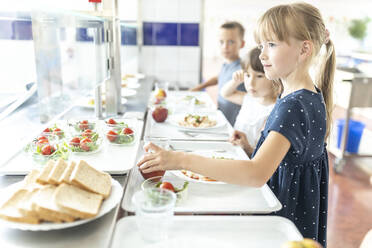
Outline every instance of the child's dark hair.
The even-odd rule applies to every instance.
[[[244,39],[245,30],[243,26],[239,22],[233,21],[228,21],[226,22],[219,27],[222,29],[237,29],[239,32],[239,36],[240,34],[241,39]]]
[[[255,71],[261,72],[264,73],[263,65],[262,64],[259,58],[259,56],[261,52],[259,48],[253,48],[249,53],[249,58],[248,65],[246,69],[247,71],[248,67],[250,67]]]
[[[259,57],[261,53],[261,51],[258,47],[251,49],[248,55],[248,59],[247,63],[245,67],[245,71],[247,72],[249,67],[253,70],[258,72],[265,73],[264,70],[263,66]],[[282,93],[283,89],[283,87],[281,81],[272,80],[274,95],[275,93],[275,97]]]

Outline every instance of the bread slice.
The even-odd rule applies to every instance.
[[[40,174],[40,171],[35,169],[33,169],[30,173],[26,175],[22,182],[23,183],[22,188],[27,189],[31,188],[37,183],[36,181]]]
[[[54,166],[51,171],[48,177],[48,183],[55,185],[57,185],[59,184],[59,180],[61,176],[65,170],[67,166],[67,164],[64,160],[60,158]]]
[[[70,184],[71,182],[70,183],[69,179],[76,165],[76,162],[72,161],[71,162],[64,171],[62,175],[61,176],[58,181],[60,185],[62,182],[66,183]]]
[[[57,189],[54,196],[54,200],[59,207],[73,216],[77,218],[85,219],[93,217],[97,215],[99,211],[101,204],[103,200],[103,196],[102,195],[86,191],[75,186],[62,183]]]
[[[82,159],[76,166],[69,179],[73,185],[75,185],[79,187],[95,193],[101,194],[105,198],[109,197],[111,190],[111,176],[107,173],[99,171],[94,168],[84,161]]]
[[[20,212],[25,215],[32,216],[38,218],[40,217],[36,214],[38,213],[32,209],[32,204],[33,198],[37,193],[40,189],[41,188],[34,188],[30,190],[28,190],[28,192],[23,199],[23,201],[18,204],[17,207]]]
[[[56,188],[56,186],[52,185],[48,185],[39,190],[37,194],[32,198],[32,210],[36,212],[38,216],[43,219],[49,221],[58,222],[63,221],[67,222],[71,222],[75,219],[65,211],[58,207],[54,201],[53,198]]]
[[[49,160],[45,166],[40,173],[36,181],[37,182],[41,184],[48,184],[48,178],[50,173],[54,166],[55,162],[53,160]]]
[[[29,193],[30,192],[25,189],[19,189],[19,190],[15,192],[12,196],[0,209],[0,218],[16,222],[26,223],[37,224],[41,221],[36,217],[32,215],[21,213],[23,212],[19,211],[18,206],[21,202],[23,202]]]

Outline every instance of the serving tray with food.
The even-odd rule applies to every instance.
[[[22,181],[1,190],[1,195],[2,201],[0,205],[0,222],[7,227],[23,230],[38,231],[44,231],[72,227],[86,223],[102,216],[107,213],[119,203],[122,193],[122,188],[118,182],[112,179],[108,173],[97,170],[86,162],[82,160],[78,162],[72,161],[68,163],[61,159],[57,161],[49,160],[46,166],[41,170],[32,170]]]
[[[131,200],[134,193],[143,188],[144,182],[150,178],[159,177],[159,181],[171,183],[176,189],[181,189],[185,182],[189,182],[187,188],[187,198],[176,204],[175,213],[191,213],[210,214],[229,213],[233,214],[238,213],[245,213],[249,214],[258,213],[269,213],[280,210],[282,206],[271,190],[265,185],[260,188],[255,188],[229,184],[228,183],[196,180],[183,175],[181,171],[161,171],[144,174],[135,166],[131,171],[125,192],[122,207],[129,212],[134,212],[135,208]],[[239,147],[227,142],[203,141],[196,142],[184,141],[169,141],[170,146],[176,151],[193,152],[202,155],[218,158],[244,160],[249,159],[243,150]],[[142,148],[138,157],[141,157]],[[179,172],[182,176],[177,176]]]
[[[58,126],[65,133],[65,138],[59,139],[55,133],[51,131],[49,135],[45,132],[40,131],[40,135],[36,135],[28,144],[25,148],[21,148],[17,154],[4,164],[0,166],[0,175],[25,175],[34,169],[42,169],[50,158],[54,160],[62,158],[67,161],[72,160],[85,160],[89,163],[94,165],[97,169],[102,170],[111,174],[122,174],[127,172],[135,165],[135,161],[144,121],[132,118],[112,119],[118,123],[115,125],[106,124],[108,120],[99,120],[82,118],[78,119],[61,121]],[[112,136],[108,135],[109,130],[113,130],[116,134]],[[63,121],[66,125],[60,125]]]

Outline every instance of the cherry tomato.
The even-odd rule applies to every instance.
[[[37,141],[37,145],[38,147],[42,147],[44,145],[49,143],[48,139],[41,139]]]
[[[39,140],[37,141],[43,140],[47,140],[48,142],[48,140],[45,136],[41,136],[37,138]]]
[[[112,118],[108,120],[107,123],[108,124],[110,124],[113,125],[118,123],[113,119]]]
[[[92,130],[90,129],[86,129],[82,134],[83,137],[91,137],[92,135]]]
[[[41,151],[42,155],[51,155],[55,150],[52,146],[48,145],[44,145],[46,146],[42,147]]]
[[[75,137],[70,140],[70,145],[75,146],[79,146],[80,145],[80,141],[79,137]]]
[[[173,192],[175,192],[174,186],[169,182],[162,182],[160,186],[160,188],[169,190]]]
[[[116,139],[118,135],[115,131],[109,130],[111,131],[108,131],[107,135],[107,139],[111,142],[114,142]]]
[[[79,128],[81,130],[85,130],[89,128],[88,121],[86,120],[82,120],[84,121],[80,121]]]
[[[86,144],[88,143],[92,143],[92,140],[90,138],[86,138],[82,140],[80,144],[81,149],[83,149],[85,151],[89,151],[90,149],[90,147]]]
[[[133,130],[130,128],[124,128],[122,132],[124,132],[122,133],[128,135],[129,134],[133,134]]]
[[[46,128],[46,130],[45,128],[43,132],[50,132],[52,131],[48,128]]]
[[[57,128],[53,130],[53,134],[54,133],[59,136],[62,136],[63,135],[63,131],[59,128]]]

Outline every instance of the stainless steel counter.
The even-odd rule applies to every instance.
[[[102,217],[88,223],[71,228],[59,230],[47,231],[24,231],[12,229],[0,226],[0,247],[49,247],[79,247],[84,248],[107,247],[111,234],[113,226],[116,222],[116,217],[121,204],[118,204],[118,206]],[[137,89],[137,94],[128,100],[125,110],[127,112],[135,111],[145,113],[147,108],[147,104],[153,85],[153,78],[148,78],[141,81],[141,87]],[[0,176],[0,188],[22,180],[24,176]],[[76,107],[67,112],[63,117],[64,119],[78,116],[85,113],[86,114],[95,111]],[[113,176],[121,185],[124,185],[127,175]],[[18,120],[21,118],[17,114],[22,112],[23,108],[13,114],[14,119]],[[40,124],[33,122],[33,129],[40,128]],[[29,104],[36,108],[36,102],[32,100]],[[30,127],[22,126],[23,130],[30,130]],[[36,120],[34,115],[31,120]],[[26,120],[22,123],[29,123]]]

